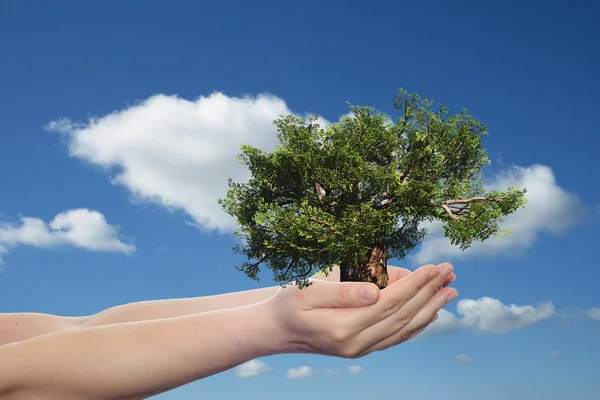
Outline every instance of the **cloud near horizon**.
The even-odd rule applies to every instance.
[[[257,96],[231,97],[218,92],[192,100],[161,94],[154,95],[133,105],[81,123],[66,118],[51,121],[45,129],[64,135],[70,156],[105,170],[114,184],[124,187],[131,195],[133,200],[156,203],[166,209],[182,211],[192,219],[191,224],[207,231],[230,233],[235,229],[235,220],[223,211],[216,201],[226,195],[228,177],[238,182],[245,182],[250,176],[245,166],[240,165],[237,159],[240,144],[249,144],[270,152],[277,143],[276,128],[272,122],[281,115],[293,114],[283,99],[269,94],[261,94]],[[517,255],[533,244],[543,232],[561,234],[580,220],[582,206],[578,198],[558,186],[551,168],[541,165],[526,167],[511,167],[486,180],[488,188],[504,189],[512,185],[528,188],[528,207],[508,217],[505,225],[513,229],[513,234],[500,239],[492,238],[483,243],[475,243],[469,250],[462,252],[445,238],[440,224],[428,224],[429,234],[411,258],[420,264],[449,257]],[[329,122],[320,120],[325,126]]]
[[[22,246],[26,246],[46,249],[67,246],[93,251],[116,252],[127,254],[133,253],[136,249],[134,245],[125,243],[121,241],[118,227],[107,223],[105,217],[98,211],[81,208],[65,211],[58,214],[48,223],[39,218],[29,217],[21,217],[19,223],[0,222],[0,265],[3,265],[3,258],[11,249]]]
[[[594,307],[596,308],[592,308],[584,312],[587,317],[593,320],[600,322],[600,307]]]
[[[253,359],[234,368],[234,374],[242,378],[249,378],[258,376],[267,373],[272,372],[271,366],[261,360]]]
[[[458,331],[467,331],[475,333],[483,333],[504,334],[530,327],[555,315],[555,309],[551,302],[542,303],[536,307],[529,305],[505,305],[497,299],[482,297],[476,300],[470,299],[460,300],[457,304],[457,312],[460,317],[444,309],[438,311],[439,318],[423,331],[420,337]]]

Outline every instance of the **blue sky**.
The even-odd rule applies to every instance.
[[[245,378],[238,368],[156,397],[160,399],[279,399],[284,391],[289,399],[355,398],[375,393],[364,381],[377,382],[377,395],[419,399],[592,399],[600,389],[596,371],[600,370],[600,270],[595,265],[600,227],[597,104],[600,63],[599,5],[593,1],[501,2],[387,2],[381,1],[275,2],[107,1],[90,3],[64,0],[56,3],[12,0],[0,3],[0,255],[3,263],[0,278],[0,312],[36,311],[67,315],[87,315],[121,303],[150,299],[199,296],[273,285],[267,270],[258,284],[233,268],[243,260],[232,253],[231,221],[217,206],[229,176],[244,178],[244,170],[236,164],[237,145],[248,142],[267,149],[276,142],[271,121],[281,113],[317,113],[330,122],[348,112],[346,101],[389,112],[397,87],[439,100],[458,112],[463,106],[491,129],[485,143],[494,165],[486,171],[486,183],[492,187],[515,184],[529,188],[529,206],[506,221],[515,233],[504,240],[491,240],[463,254],[448,246],[433,224],[430,235],[410,258],[394,263],[412,269],[424,262],[452,261],[456,267],[459,296],[419,340],[357,360],[293,355],[270,357],[245,366],[258,375]],[[288,378],[292,368],[301,378]]]

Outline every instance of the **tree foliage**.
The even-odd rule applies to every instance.
[[[316,270],[329,271],[333,265],[366,267],[370,250],[383,244],[385,253],[394,258],[404,258],[428,233],[420,227],[423,221],[441,220],[450,242],[464,250],[473,243],[503,233],[498,227],[503,217],[525,205],[524,191],[512,186],[505,191],[485,192],[480,169],[490,162],[482,144],[488,128],[464,110],[459,114],[450,114],[446,107],[400,89],[392,104],[398,115],[395,124],[385,115],[369,107],[350,106],[354,114],[326,127],[320,126],[315,115],[306,119],[291,115],[275,120],[280,143],[272,153],[246,145],[241,147],[240,161],[250,169],[252,177],[246,184],[229,181],[229,190],[225,199],[219,200],[225,211],[237,218],[238,226],[236,233],[246,243],[235,250],[249,259],[237,268],[255,280],[263,262],[273,271],[275,280],[284,283],[294,281],[302,287],[306,286],[308,277]]]

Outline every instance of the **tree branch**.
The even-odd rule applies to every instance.
[[[269,257],[275,253],[275,250],[272,250],[266,253],[265,253],[261,259],[255,263],[250,265],[249,268],[254,269],[258,267],[262,262],[266,261]]]
[[[447,200],[439,205],[453,220],[464,220],[469,213],[468,204],[473,203],[480,203],[488,201],[497,201],[500,199],[491,199],[484,197],[472,197],[474,198],[463,199]]]
[[[451,219],[456,220],[464,220],[465,217],[463,216],[455,215],[451,209],[446,204],[442,204],[441,206],[446,212],[450,217]]]
[[[314,222],[318,223],[328,228],[333,232],[338,233],[338,230],[329,223],[327,222],[314,217],[311,217],[310,220]]]
[[[393,196],[391,197],[385,198],[380,201],[376,204],[374,206],[375,209],[379,210],[384,209],[390,206],[392,202],[394,202],[397,198],[397,196]],[[386,200],[388,201],[382,204],[381,203]]]
[[[448,200],[443,202],[444,205],[467,204],[476,202],[480,202],[491,201],[493,200],[483,197],[474,197],[468,199]]]

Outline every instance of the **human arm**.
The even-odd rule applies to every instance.
[[[0,376],[0,397],[10,400],[24,398],[102,400],[113,399],[141,399],[223,371],[255,358],[284,353],[307,353],[354,358],[398,344],[411,338],[427,326],[454,290],[446,288],[437,290],[442,282],[438,266],[425,266],[381,291],[374,284],[353,282],[339,283],[316,281],[309,288],[301,290],[292,286],[280,289],[270,299],[249,306],[181,317],[110,325],[50,334],[0,347],[0,371],[9,371]],[[361,298],[362,288],[368,288],[375,295],[370,299]],[[431,280],[428,274],[439,271]]]
[[[142,399],[228,369],[254,358],[274,354],[281,349],[277,345],[278,337],[274,319],[266,313],[264,304],[260,303],[251,306],[173,318],[117,324],[55,333],[0,347],[0,398],[9,400],[27,398],[94,400],[127,399]]]
[[[257,289],[202,297],[140,301],[111,307],[89,316],[81,317],[67,317],[37,313],[16,313],[0,314],[0,346],[6,344],[56,332],[107,325],[116,323],[142,321],[176,317],[250,305],[267,299],[275,294],[281,286],[273,286]],[[409,275],[412,271],[402,268],[388,266],[389,285]],[[336,266],[327,276],[321,273],[313,275],[312,279],[336,282],[340,281],[340,271]],[[445,280],[443,284],[448,285],[456,276],[451,273]]]

